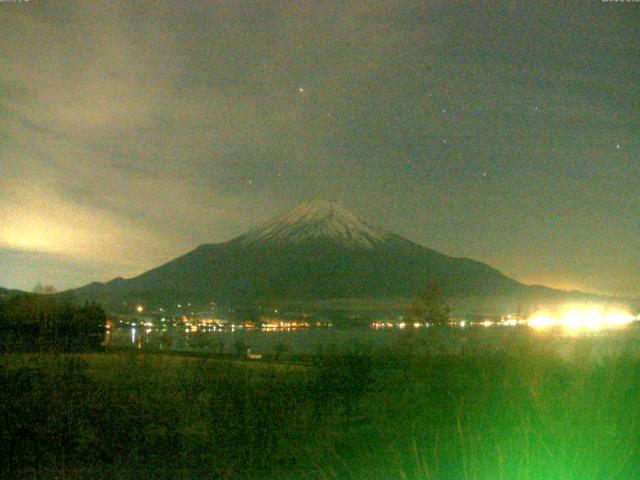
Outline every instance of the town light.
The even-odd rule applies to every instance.
[[[627,325],[635,320],[631,314],[621,308],[611,307],[611,308],[599,305],[568,305],[556,312],[541,311],[535,314],[527,320],[527,324],[532,327],[539,330],[557,326],[572,331],[607,329],[621,327]]]

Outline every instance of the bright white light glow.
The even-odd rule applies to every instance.
[[[620,308],[597,305],[569,305],[556,312],[542,311],[536,313],[527,320],[527,324],[532,327],[540,330],[552,327],[561,327],[571,331],[608,329],[620,327],[627,325],[635,320],[634,316],[627,311]]]

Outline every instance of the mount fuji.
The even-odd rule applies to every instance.
[[[128,279],[118,278],[106,283],[93,283],[75,290],[74,294],[81,299],[96,300],[111,306],[137,302],[147,305],[166,305],[189,302],[195,305],[207,305],[212,302],[234,305],[253,305],[260,302],[324,300],[352,298],[411,298],[428,283],[439,283],[450,296],[477,296],[516,295],[537,287],[528,287],[506,276],[497,270],[479,261],[444,255],[386,230],[366,223],[337,203],[321,200],[311,200],[300,205],[284,215],[227,242],[202,245],[188,253],[136,277]]]

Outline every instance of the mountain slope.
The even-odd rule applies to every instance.
[[[383,229],[367,224],[334,202],[312,200],[297,207],[283,216],[225,243],[203,245],[184,255],[131,279],[116,279],[104,284],[92,283],[73,292],[82,299],[94,299],[109,304],[139,302],[168,305],[178,303],[207,304],[211,301],[233,304],[250,304],[266,300],[311,300],[354,297],[389,297],[412,296],[429,282],[438,282],[450,295],[486,295],[511,294],[523,290],[524,286],[483,263],[468,259],[450,257],[412,242]]]
[[[0,299],[2,299],[17,295],[25,294],[27,292],[25,292],[18,290],[12,289],[8,289],[0,287]]]

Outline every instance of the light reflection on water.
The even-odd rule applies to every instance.
[[[465,354],[477,352],[498,351],[513,347],[528,348],[532,345],[543,346],[568,359],[577,355],[599,357],[617,355],[624,353],[640,354],[640,324],[634,323],[623,329],[569,334],[561,329],[551,329],[541,332],[525,326],[508,327],[504,326],[464,328],[420,329],[375,329],[364,327],[313,328],[269,331],[238,329],[193,332],[180,328],[154,329],[116,328],[111,331],[108,341],[108,348],[136,348],[140,349],[214,353],[237,353],[250,348],[253,352],[266,354],[314,355],[347,353],[366,353],[399,349],[411,354]]]

